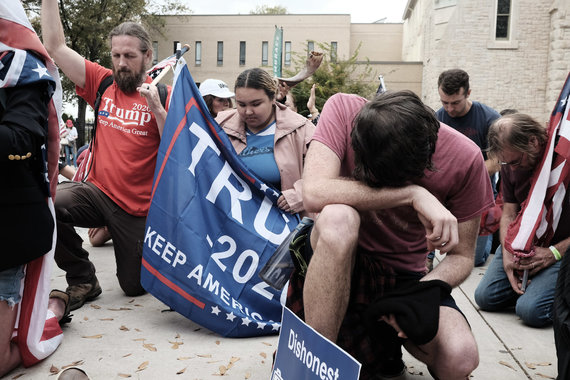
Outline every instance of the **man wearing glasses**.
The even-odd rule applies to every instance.
[[[492,122],[500,117],[499,113],[487,105],[474,101],[469,98],[471,92],[468,73],[460,69],[451,69],[441,73],[438,80],[438,90],[442,106],[436,113],[437,119],[465,135],[478,145],[484,156],[486,168],[491,178],[491,183],[496,196],[494,176],[499,170],[496,160],[489,159],[486,154],[487,146],[487,133]],[[478,236],[477,242],[474,266],[480,266],[484,265],[491,251],[492,235]],[[429,270],[433,264],[433,255],[430,253],[428,264]]]
[[[534,255],[516,261],[514,255],[504,248],[509,225],[517,218],[523,204],[529,196],[533,176],[539,167],[546,150],[548,136],[546,128],[528,115],[518,113],[505,116],[493,123],[489,131],[489,151],[493,157],[497,157],[501,168],[501,177],[504,202],[500,225],[500,234],[501,244],[475,292],[475,300],[481,309],[487,311],[507,310],[514,307],[517,315],[525,324],[534,327],[542,327],[552,323],[553,312],[552,307],[554,299],[557,276],[560,268],[560,260],[570,246],[570,221],[569,192],[565,193],[560,212],[560,218],[551,240],[548,244],[537,243],[534,247]],[[520,275],[526,270],[528,274],[528,282]]]

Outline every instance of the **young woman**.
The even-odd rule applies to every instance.
[[[277,83],[268,72],[259,68],[245,70],[239,75],[235,83],[236,109],[221,112],[216,119],[228,135],[237,153],[249,168],[267,183],[271,184],[282,192],[277,205],[284,211],[305,215],[302,199],[302,170],[305,155],[315,127],[310,121],[281,104],[276,102]]]

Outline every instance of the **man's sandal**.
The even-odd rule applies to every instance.
[[[49,297],[50,299],[53,298],[59,299],[63,301],[65,305],[65,308],[64,313],[62,317],[59,321],[60,326],[64,326],[63,325],[70,322],[72,318],[71,319],[72,315],[70,313],[70,295],[66,292],[59,290],[55,289],[50,292]]]

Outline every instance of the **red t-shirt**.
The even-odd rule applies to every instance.
[[[146,216],[150,205],[150,196],[160,137],[155,117],[150,111],[145,98],[138,93],[126,94],[119,89],[114,81],[103,94],[100,105],[94,147],[94,163],[87,180],[94,184],[129,214],[136,216]],[[76,87],[77,94],[93,107],[95,102],[97,89],[104,78],[110,75],[112,71],[95,63],[85,60],[86,83],[84,88]],[[147,77],[146,83],[151,83],[151,78]]]
[[[465,136],[444,124],[440,126],[436,150],[432,158],[436,171],[426,171],[425,176],[414,182],[429,191],[452,212],[459,222],[465,222],[479,215],[494,203],[489,177],[479,147]],[[425,272],[425,258],[428,252],[424,228],[412,207],[404,206],[379,211],[361,213],[362,220],[359,238],[359,245],[369,251],[378,253],[381,260],[398,271]],[[341,162],[340,176],[351,177],[354,169],[354,153],[352,149],[350,135],[353,119],[368,100],[355,95],[337,94],[328,100],[323,109],[313,139],[323,143],[336,153]]]

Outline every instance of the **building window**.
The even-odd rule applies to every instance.
[[[223,41],[218,41],[217,44],[217,65],[219,66],[223,65]]]
[[[244,41],[240,41],[239,54],[239,65],[242,66],[246,64],[246,42]]]
[[[158,41],[153,41],[152,43],[153,53],[152,58],[153,56],[152,63],[154,65],[158,63]]]
[[[511,10],[511,0],[497,0],[497,13],[495,35],[496,39],[509,39],[510,37],[509,33]]]
[[[336,62],[337,60],[337,43],[338,42],[335,41],[331,42],[330,58],[331,62]]]
[[[268,41],[262,41],[262,66],[267,66],[268,64]]]
[[[284,58],[284,65],[289,66],[291,65],[291,41],[285,41],[284,47],[285,51]]]
[[[196,41],[195,44],[195,65],[199,66],[201,64],[202,58],[201,60],[202,54],[202,42],[200,41]]]
[[[308,50],[307,54],[309,55],[313,50],[314,52],[314,41],[309,41],[307,45],[307,50]]]
[[[173,41],[173,53],[176,53],[177,47],[178,46],[180,42],[178,41]]]

